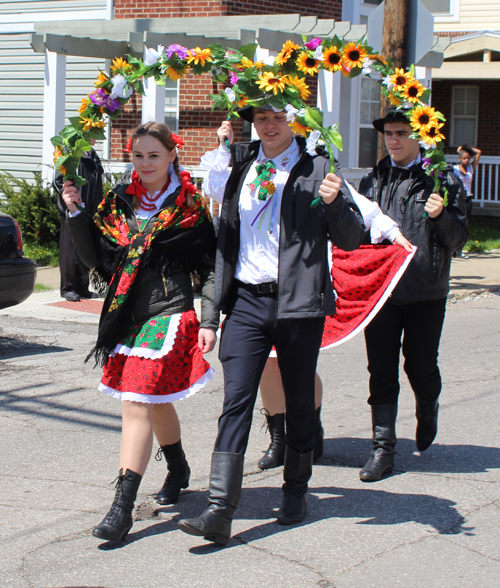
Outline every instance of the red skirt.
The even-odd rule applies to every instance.
[[[344,251],[332,246],[332,262],[331,273],[333,285],[336,295],[336,314],[326,317],[324,330],[320,349],[325,349],[342,344],[352,338],[366,327],[385,303],[390,296],[414,255],[416,248],[409,252],[397,245],[373,245],[364,245],[353,251]],[[277,357],[274,347],[269,357]]]
[[[194,310],[168,316],[154,317],[143,323],[133,324],[110,356],[105,366],[99,389],[109,395],[118,399],[149,403],[161,403],[172,402],[192,395],[205,386],[215,373],[198,349],[198,338],[199,322]]]

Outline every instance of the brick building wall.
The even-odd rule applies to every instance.
[[[115,18],[145,18],[225,16],[265,14],[287,14],[298,13],[304,16],[308,15],[341,20],[342,0],[327,1],[323,0],[291,0],[287,2],[252,0],[247,2],[232,0],[195,0],[188,2],[181,0],[173,0],[167,4],[162,0],[115,0]],[[223,86],[214,84],[209,75],[199,76],[189,75],[181,81],[179,89],[179,125],[178,132],[184,139],[186,143],[181,152],[181,162],[186,165],[198,165],[201,156],[205,151],[215,148],[217,143],[216,130],[225,117],[224,113],[219,111],[210,112],[212,104],[207,95],[220,92]],[[141,123],[141,99],[139,95],[133,104],[127,106],[124,112],[112,126],[111,149],[111,158],[129,161],[128,155],[122,152],[132,129]],[[308,102],[316,104],[316,79],[307,79],[311,85],[312,94]],[[236,140],[241,139],[241,123],[237,121],[234,125]],[[168,5],[168,15],[165,9]]]
[[[500,107],[495,97],[499,95],[500,89],[500,80],[438,80],[432,82],[432,106],[443,113],[447,120],[442,130],[446,138],[445,143],[447,153],[455,153],[457,148],[449,147],[449,141],[451,130],[452,86],[457,85],[473,85],[479,87],[479,100],[477,145],[485,156],[500,156],[500,145],[498,139],[500,132]]]

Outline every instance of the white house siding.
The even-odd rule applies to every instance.
[[[458,17],[445,22],[440,22],[439,16],[436,18],[435,27],[435,32],[448,32],[459,31],[468,32],[486,30],[500,30],[500,4],[499,0],[458,0],[459,6]]]
[[[52,13],[57,12],[84,11],[95,10],[104,10],[106,7],[106,0],[0,0],[0,15],[19,15],[20,19],[15,22],[24,22],[28,17],[27,15],[38,13],[48,12]],[[0,22],[12,21],[11,18],[3,20],[0,17]]]
[[[33,23],[43,16],[57,13],[58,18],[71,18],[77,16],[82,19],[89,10],[105,10],[107,0],[0,0],[0,171],[9,172],[19,178],[32,179],[32,171],[41,171],[42,152],[43,102],[45,55],[34,52],[30,45],[30,33]],[[99,68],[104,69],[106,65],[104,60],[86,59],[75,57],[67,57],[67,78],[66,117],[77,115],[81,98],[86,96],[94,87],[93,83]]]

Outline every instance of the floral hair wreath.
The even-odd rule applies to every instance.
[[[214,82],[227,86],[219,94],[209,95],[213,102],[212,111],[216,108],[227,111],[227,119],[238,118],[237,110],[248,105],[257,107],[267,103],[277,110],[285,110],[288,123],[295,133],[306,136],[308,152],[314,155],[317,143],[321,142],[330,154],[332,172],[334,168],[333,148],[342,149],[342,140],[337,123],[325,128],[322,110],[305,104],[311,93],[305,76],[314,76],[322,69],[351,78],[361,75],[369,77],[376,74],[383,93],[407,118],[413,130],[411,137],[419,141],[425,150],[424,163],[427,174],[434,179],[436,193],[441,187],[440,178],[447,165],[443,149],[443,137],[441,130],[445,122],[444,116],[429,105],[430,91],[416,80],[414,66],[406,70],[394,67],[390,58],[386,59],[374,51],[363,38],[356,42],[347,42],[336,36],[332,38],[315,38],[309,41],[304,36],[302,45],[287,40],[277,56],[261,61],[253,61],[257,45],[253,43],[232,50],[215,43],[203,49],[197,47],[190,50],[177,44],[148,49],[144,61],[127,55],[128,61],[120,57],[113,60],[110,74],[100,71],[95,82],[95,89],[83,99],[78,116],[70,118],[70,124],[51,140],[55,148],[54,161],[57,169],[78,186],[87,182],[75,173],[81,157],[90,147],[89,139],[103,140],[107,117],[115,121],[122,109],[134,93],[144,94],[143,79],[153,77],[158,85],[165,85],[167,78],[176,81],[185,77],[190,72],[196,75],[210,73]],[[178,147],[185,145],[183,139],[172,133]]]

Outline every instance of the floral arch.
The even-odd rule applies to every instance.
[[[59,134],[51,139],[54,146],[54,162],[58,170],[78,186],[86,182],[76,172],[82,155],[91,148],[90,139],[103,140],[107,117],[114,121],[135,92],[144,95],[143,78],[154,78],[157,85],[165,85],[166,79],[178,80],[184,78],[189,71],[196,75],[210,73],[214,82],[222,83],[228,86],[218,94],[209,95],[213,102],[212,110],[218,108],[227,112],[227,119],[238,118],[237,110],[245,105],[258,106],[268,103],[278,110],[286,110],[289,123],[295,133],[306,136],[308,151],[313,152],[318,141],[324,144],[330,155],[333,170],[333,146],[342,149],[342,139],[338,131],[338,123],[325,128],[322,111],[305,103],[310,93],[305,76],[316,76],[320,68],[332,72],[340,71],[345,77],[368,76],[377,72],[383,93],[395,107],[401,108],[413,129],[412,137],[418,140],[426,151],[424,159],[427,174],[433,178],[436,192],[440,189],[440,175],[447,166],[442,143],[444,136],[440,133],[445,121],[444,115],[427,105],[431,91],[419,83],[415,76],[414,65],[407,71],[394,67],[390,57],[386,59],[371,48],[364,37],[356,42],[347,42],[336,36],[332,38],[315,38],[307,42],[304,36],[302,46],[287,40],[277,56],[261,61],[252,61],[258,44],[248,44],[236,49],[228,49],[219,44],[189,49],[177,44],[148,49],[144,60],[131,57],[114,59],[111,68],[112,76],[100,71],[95,82],[95,88],[82,102],[79,112]]]

